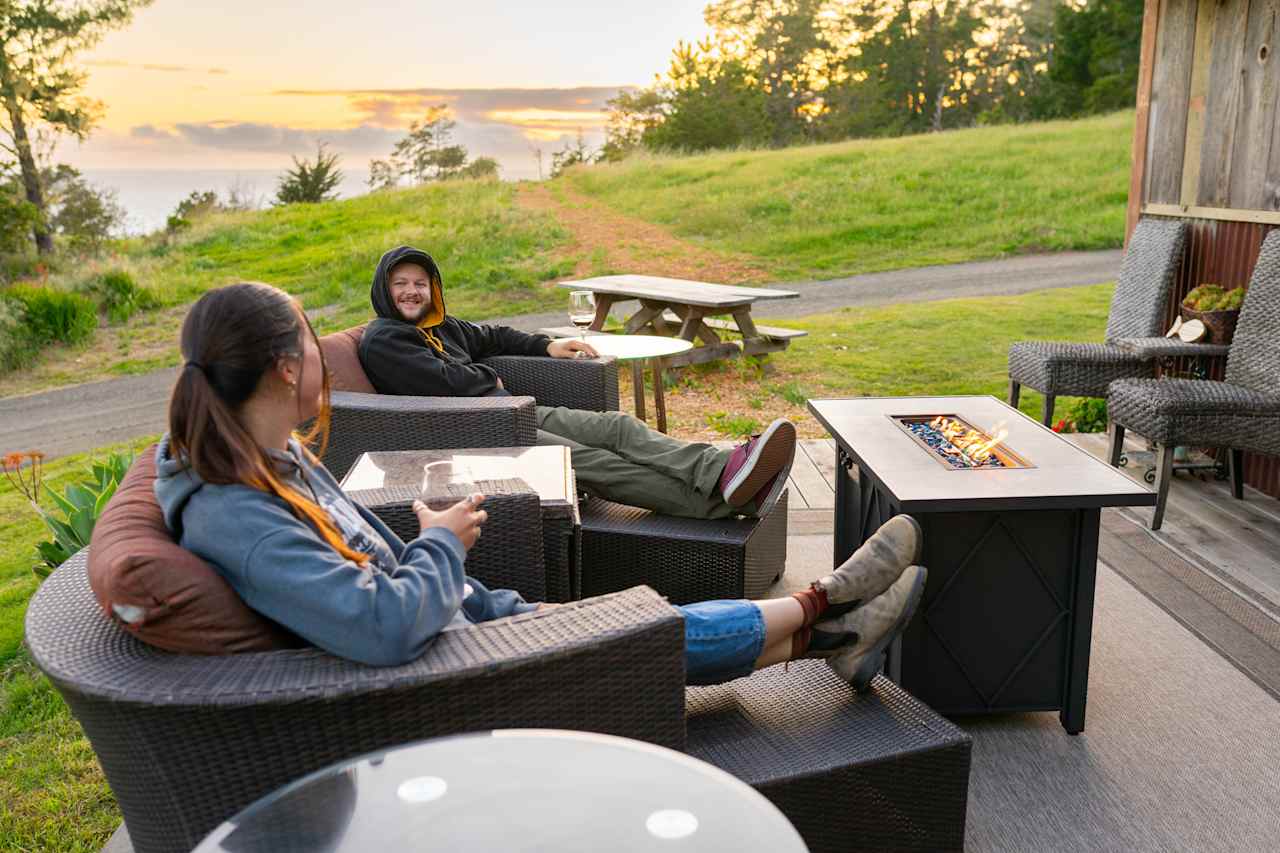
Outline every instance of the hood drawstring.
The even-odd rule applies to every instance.
[[[418,329],[425,341],[436,350],[443,354],[445,350],[442,343],[430,328],[419,326]]]

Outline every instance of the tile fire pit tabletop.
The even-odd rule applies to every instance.
[[[809,408],[842,448],[898,501],[901,512],[955,509],[1008,509],[1155,505],[1155,494],[1027,416],[991,396],[810,399]],[[955,415],[989,435],[1007,429],[1002,444],[1026,461],[1031,467],[952,469],[939,465],[926,449],[906,435],[893,416]]]

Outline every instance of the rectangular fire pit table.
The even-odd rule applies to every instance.
[[[914,516],[924,528],[924,563],[930,572],[920,609],[888,657],[888,676],[942,714],[967,714],[1059,710],[1063,728],[1076,735],[1084,726],[1100,514],[1103,506],[1154,505],[1155,494],[1016,410],[989,396],[809,400],[809,408],[837,442],[834,562],[840,564],[887,519],[902,512]],[[911,424],[929,423],[934,415],[949,415],[990,436],[1009,431],[992,453],[1000,460],[983,467],[956,468],[930,447],[930,437],[912,433]]]

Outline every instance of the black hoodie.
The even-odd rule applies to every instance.
[[[403,245],[384,254],[378,264],[371,287],[371,299],[377,318],[368,325],[359,344],[359,358],[372,384],[381,394],[431,396],[486,396],[497,391],[498,374],[491,367],[474,362],[496,355],[546,356],[549,337],[529,334],[504,326],[478,325],[446,315],[439,269],[429,254]],[[431,281],[431,306],[417,326],[401,318],[390,296],[388,284],[391,269],[402,262],[416,263],[426,269]]]

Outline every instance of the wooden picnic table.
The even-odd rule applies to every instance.
[[[734,286],[645,275],[614,275],[562,282],[559,286],[574,290],[589,290],[595,294],[596,310],[591,330],[602,330],[611,308],[618,302],[637,300],[641,307],[625,319],[624,329],[627,334],[645,333],[681,338],[695,345],[690,351],[667,359],[670,366],[680,366],[746,354],[761,355],[786,349],[792,338],[806,335],[804,331],[757,326],[751,316],[752,305],[759,300],[797,298],[800,293],[784,290]],[[742,342],[723,340],[722,332],[741,333]],[[714,319],[727,315],[730,320]]]

